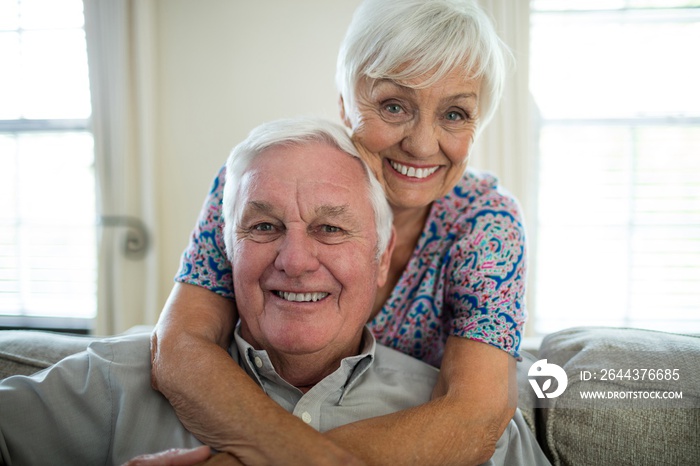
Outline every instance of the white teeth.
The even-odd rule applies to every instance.
[[[410,167],[391,161],[391,165],[395,170],[403,175],[414,178],[420,179],[425,178],[429,176],[437,171],[439,167],[438,166],[429,168],[418,168]]]
[[[297,302],[315,302],[320,300],[326,297],[329,293],[324,292],[302,293],[284,292],[280,291],[276,291],[275,294],[280,297],[288,301]]]

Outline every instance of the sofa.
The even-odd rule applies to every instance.
[[[564,330],[547,336],[538,345],[525,348],[517,365],[517,374],[520,409],[543,449],[554,465],[670,465],[700,465],[700,336],[676,334],[629,328],[583,327]],[[83,350],[96,337],[24,330],[2,330],[0,334],[0,378],[18,374],[28,375],[41,370],[66,356]],[[566,387],[562,382],[562,373],[566,375]],[[148,330],[139,327],[130,332]]]

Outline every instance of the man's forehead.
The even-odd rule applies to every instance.
[[[264,171],[252,170],[244,175],[240,188],[238,199],[242,208],[250,213],[271,214],[278,216],[285,213],[298,212],[306,216],[312,215],[317,218],[346,218],[359,217],[373,213],[373,209],[369,199],[368,189],[361,184],[353,183],[353,186],[335,181],[329,181],[311,176],[303,178],[286,178],[282,179]]]
[[[267,148],[252,162],[251,166],[273,166],[273,168],[290,169],[288,168],[315,166],[316,172],[307,174],[314,178],[318,171],[328,167],[328,173],[337,173],[341,165],[344,171],[351,171],[357,173],[364,172],[360,158],[349,154],[328,142],[314,141],[300,144],[278,145]]]
[[[359,159],[343,153],[335,154],[326,154],[315,151],[307,154],[293,153],[288,154],[282,153],[262,155],[252,162],[243,175],[243,181],[247,183],[246,189],[268,189],[274,186],[278,189],[292,190],[296,191],[347,190],[355,192],[361,187],[367,188],[367,176]]]
[[[337,171],[333,173],[316,171],[299,173],[299,169],[285,170],[281,167],[276,167],[272,170],[264,166],[251,168],[243,174],[239,188],[244,192],[252,194],[256,197],[275,194],[283,194],[287,198],[300,198],[310,201],[321,202],[325,200],[331,204],[346,204],[348,198],[359,198],[368,196],[368,191],[361,178],[347,172],[341,173]]]
[[[289,209],[302,210],[306,214],[313,213],[327,217],[337,217],[351,215],[362,215],[365,208],[372,209],[369,197],[366,174],[359,159],[345,153],[327,144],[313,143],[314,144],[272,147],[254,159],[242,176],[239,188],[239,200],[249,208],[262,213]]]

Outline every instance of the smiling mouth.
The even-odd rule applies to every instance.
[[[298,293],[282,291],[273,291],[274,294],[282,299],[292,302],[316,302],[323,299],[330,294],[326,292],[320,292]]]
[[[407,166],[399,163],[389,159],[389,163],[394,170],[399,173],[410,178],[418,179],[422,179],[426,178],[436,172],[441,166],[437,166],[426,168],[416,168],[411,166]]]

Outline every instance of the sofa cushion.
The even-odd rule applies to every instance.
[[[622,464],[660,465],[697,464],[700,454],[699,434],[700,430],[700,337],[628,328],[570,328],[544,338],[539,357],[562,367],[568,376],[568,387],[559,397],[547,399],[547,409],[537,409],[539,440],[555,465]],[[649,397],[668,392],[681,393],[683,398],[653,399]],[[583,399],[582,392],[602,393],[607,398]]]
[[[43,331],[21,330],[2,330],[0,334],[0,379],[14,375],[30,375],[49,366],[70,355],[84,350],[95,337],[82,335],[65,334]]]

